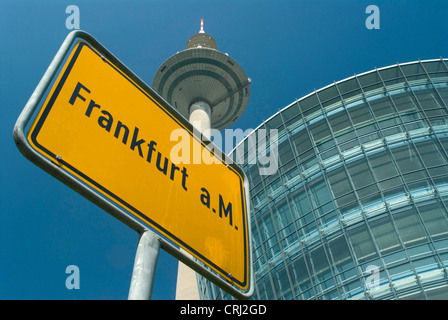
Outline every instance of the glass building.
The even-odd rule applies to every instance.
[[[255,130],[243,142],[246,162],[242,165],[250,181],[251,212],[253,259],[256,284],[253,299],[448,299],[448,60],[440,59],[400,64],[375,70],[340,81],[301,98],[277,113]],[[258,162],[251,165],[248,139],[262,130],[278,129],[278,170],[272,175],[260,175]],[[229,295],[203,278],[198,277],[199,292],[202,299],[232,299]]]

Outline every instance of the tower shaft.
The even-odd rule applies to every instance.
[[[190,108],[190,112],[189,119],[190,123],[192,123],[195,128],[199,130],[203,136],[210,140],[211,136],[211,108],[209,104],[203,101],[199,101],[192,104]]]

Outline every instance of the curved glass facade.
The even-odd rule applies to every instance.
[[[254,299],[448,299],[448,73],[447,60],[440,59],[401,64],[376,70],[352,77],[321,89],[291,104],[273,116],[252,133],[272,129],[278,129],[278,169],[275,174],[263,176],[259,174],[259,164],[250,164],[247,138],[243,141],[246,163],[242,165],[250,181],[252,235],[254,270],[256,282]],[[229,295],[202,278],[198,278],[199,291],[202,299],[231,299]]]

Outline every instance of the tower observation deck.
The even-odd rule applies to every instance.
[[[229,126],[239,118],[247,106],[250,94],[250,80],[238,63],[227,54],[218,51],[215,39],[210,35],[204,32],[203,25],[203,20],[201,20],[201,29],[188,40],[185,50],[177,53],[169,58],[160,66],[153,79],[152,87],[157,92],[186,118],[192,122],[197,119],[194,114],[198,109],[205,113],[201,119],[209,120],[211,128],[220,130]]]

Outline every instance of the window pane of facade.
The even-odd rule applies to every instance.
[[[372,231],[373,236],[378,247],[381,253],[385,254],[392,251],[402,248],[400,241],[390,218],[387,215],[386,217],[370,222],[370,227]]]
[[[421,243],[419,242],[425,241],[425,233],[423,228],[420,222],[419,217],[417,213],[415,208],[409,208],[393,214],[393,218],[398,230],[398,233],[403,242],[406,244]]]
[[[332,130],[334,134],[336,134],[341,131],[342,131],[351,127],[351,124],[349,119],[345,111],[341,107],[341,111],[336,113],[335,115],[328,116],[328,120],[330,124]]]
[[[310,131],[315,143],[319,143],[322,140],[331,136],[331,133],[327,123],[324,118],[323,120],[318,121],[310,126]]]
[[[377,119],[380,119],[393,114],[394,113],[394,109],[393,109],[388,97],[384,98],[378,99],[370,102],[370,107],[371,107],[374,114]]]
[[[292,200],[295,205],[296,210],[294,210],[295,215],[297,220],[298,219],[310,212],[311,208],[306,192],[305,193],[303,189],[300,189],[296,194],[292,196]]]
[[[345,271],[353,267],[354,263],[351,254],[351,252],[347,244],[347,242],[344,236],[339,236],[339,237],[329,242],[329,246],[334,265],[340,273],[341,272]]]
[[[409,144],[407,145],[391,149],[394,159],[398,167],[402,174],[403,174],[420,169],[424,169],[412,145]]]
[[[444,156],[433,139],[429,140],[423,141],[416,144],[416,148],[422,160],[425,167],[429,167],[441,165],[446,165],[446,160]]]
[[[368,122],[373,121],[373,117],[370,110],[367,105],[368,104],[362,104],[348,108],[348,112],[354,125],[356,126],[360,124]]]
[[[329,173],[328,172],[327,178],[330,184],[334,197],[337,198],[342,195],[346,194],[347,192],[351,192],[352,189],[347,175],[344,167],[340,167],[340,168],[334,170]]]
[[[372,184],[374,181],[374,179],[371,173],[368,165],[366,160],[364,159],[360,159],[360,160],[347,164],[347,168],[356,189],[359,189],[368,185]]]
[[[448,233],[448,225],[446,209],[444,207],[441,203],[437,202],[422,206],[418,208],[429,234],[435,238],[445,237]]]
[[[311,259],[310,259],[314,277],[316,277],[316,281],[321,282],[325,280],[326,280],[332,276],[329,265],[324,248],[322,246],[310,252],[310,255]]]
[[[296,294],[311,288],[311,283],[310,278],[308,272],[308,270],[303,257],[301,257],[293,262],[291,265],[292,266],[291,271],[292,276],[294,285],[296,290]]]
[[[375,246],[372,238],[366,226],[361,224],[360,226],[348,231],[349,238],[355,254],[359,262],[369,259],[372,259],[377,257]]]

